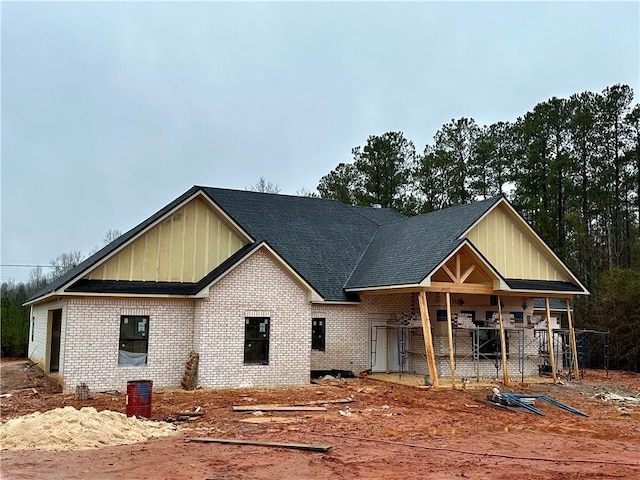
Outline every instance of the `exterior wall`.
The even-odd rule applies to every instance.
[[[60,342],[60,357],[59,370],[57,376],[59,380],[64,372],[65,340],[67,309],[67,301],[62,299],[51,302],[35,305],[31,309],[28,350],[28,358],[37,364],[45,372],[49,373],[49,362],[51,334],[50,315],[50,311],[62,309],[61,335]]]
[[[357,373],[371,368],[371,328],[372,322],[388,321],[392,322],[397,321],[399,315],[405,313],[410,314],[413,308],[411,294],[377,295],[363,295],[359,305],[331,305],[315,304],[312,308],[313,317],[326,318],[325,336],[326,340],[325,352],[311,351],[311,370],[348,370]]]
[[[507,208],[499,206],[482,220],[468,233],[467,237],[502,275],[507,278],[565,281],[569,280],[563,272],[564,270],[552,257],[544,246],[529,233],[525,231],[511,214],[507,212]]]
[[[99,280],[126,280],[159,281],[194,282],[199,280],[238,250],[246,243],[236,231],[202,199],[196,198],[179,209],[162,222],[151,229],[120,252],[88,273],[84,278]]]
[[[205,387],[270,386],[308,384],[310,379],[311,319],[311,306],[308,299],[308,292],[277,264],[274,258],[264,250],[259,250],[210,288],[209,297],[195,305],[194,349],[200,353],[198,372],[198,385]],[[245,319],[248,315],[270,317],[269,365],[244,364],[244,331]]]
[[[154,387],[179,386],[184,370],[184,366],[192,347],[194,300],[166,299],[144,299],[73,297],[68,300],[65,338],[64,379],[63,389],[70,392],[79,382],[86,382],[92,390],[117,389],[123,391],[130,380],[153,380]],[[149,315],[148,359],[146,366],[118,366],[118,353],[121,315]]]

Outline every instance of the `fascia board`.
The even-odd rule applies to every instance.
[[[422,284],[399,284],[397,285],[374,286],[370,287],[355,287],[344,289],[345,292],[356,292],[371,291],[382,290],[397,289],[416,288],[420,288]]]

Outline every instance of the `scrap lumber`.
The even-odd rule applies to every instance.
[[[253,440],[224,439],[222,438],[195,437],[185,439],[185,442],[217,443],[243,445],[250,445],[283,448],[320,452],[326,452],[332,448],[330,445],[305,444],[289,443],[273,442]]]
[[[298,406],[310,406],[314,405],[333,404],[338,404],[351,403],[356,400],[353,398],[347,398],[343,399],[323,400],[310,401],[306,402],[294,403],[291,405]]]
[[[258,411],[324,411],[328,410],[324,407],[312,406],[292,406],[270,405],[250,405],[248,406],[233,406],[233,411],[245,412]]]
[[[188,360],[185,365],[185,371],[181,382],[181,386],[185,389],[188,390],[192,388],[194,376],[195,376],[197,368],[199,361],[199,354],[196,352],[191,352]]]

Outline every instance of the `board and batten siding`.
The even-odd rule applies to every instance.
[[[531,234],[523,229],[512,215],[506,211],[506,207],[499,206],[492,211],[484,218],[468,233],[467,237],[499,272],[507,278],[560,281],[569,281],[561,265],[546,251],[546,247]]]
[[[161,281],[184,282],[197,282],[243,246],[246,242],[238,232],[208,204],[200,198],[195,198],[145,233],[121,251],[88,273],[84,278],[96,280]]]
[[[57,310],[62,310],[60,346],[59,368],[58,375],[62,376],[64,369],[64,361],[66,328],[67,300],[63,299],[59,300],[32,306],[29,326],[28,358],[39,366],[45,372],[49,373],[49,362],[51,335],[51,322],[52,318],[50,312]]]

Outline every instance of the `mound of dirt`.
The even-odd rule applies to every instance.
[[[12,419],[0,426],[0,444],[2,449],[11,450],[37,449],[46,450],[73,450],[94,448],[111,445],[130,444],[144,441],[152,437],[160,437],[170,435],[175,432],[175,426],[166,423],[141,420],[108,410],[98,411],[92,407],[85,407],[77,410],[73,407],[68,406],[63,408],[58,408],[42,413],[38,412]]]

